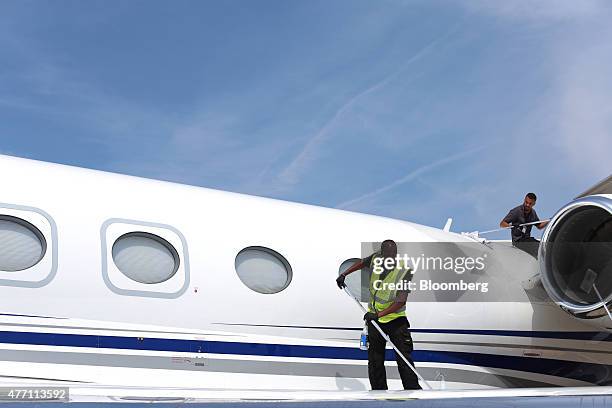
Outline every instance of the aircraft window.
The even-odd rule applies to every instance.
[[[119,270],[129,278],[140,283],[151,284],[165,282],[174,276],[178,269],[180,262],[178,253],[174,247],[166,240],[156,235],[143,232],[130,232],[119,237],[112,246],[112,254],[113,260]]]
[[[277,252],[265,247],[253,246],[241,250],[236,257],[235,262],[235,268],[238,276],[243,283],[249,288],[257,292],[264,294],[273,294],[281,291],[288,287],[292,279],[292,271],[291,267],[285,258]]]
[[[345,279],[345,283],[350,291],[363,302],[369,302],[369,279],[370,271],[369,267],[349,274]],[[345,271],[355,263],[361,259],[359,258],[351,258],[346,260],[340,265],[338,275]]]
[[[30,223],[20,218],[4,215],[0,215],[0,270],[8,272],[12,272],[21,271],[32,267],[42,260],[45,254],[47,246],[46,241],[40,230]]]

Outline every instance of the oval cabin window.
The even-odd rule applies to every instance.
[[[272,294],[280,292],[289,286],[292,278],[292,271],[290,266],[286,259],[277,252],[265,247],[247,247],[239,252],[235,261],[235,267],[238,277],[248,288],[259,293],[266,294]]]
[[[45,254],[47,246],[45,238],[39,229],[27,221],[16,217],[4,215],[0,215],[0,270],[10,272],[22,271],[31,268],[41,261]]]
[[[118,269],[126,276],[134,281],[146,284],[154,284],[164,282],[173,277],[179,268],[179,257],[175,248],[166,240],[156,235],[143,232],[132,232],[123,235],[116,240],[112,248],[112,254],[113,260]]]

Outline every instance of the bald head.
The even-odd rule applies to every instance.
[[[388,239],[381,243],[381,255],[385,258],[395,258],[397,255],[397,246],[395,242],[395,241]]]

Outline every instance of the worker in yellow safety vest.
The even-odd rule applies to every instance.
[[[368,358],[368,373],[372,390],[388,390],[384,364],[385,356],[386,341],[382,336],[372,325],[372,321],[377,321],[382,330],[388,335],[393,343],[414,367],[411,355],[413,344],[405,311],[408,292],[407,283],[412,277],[412,270],[397,257],[397,244],[392,240],[386,240],[381,243],[380,251],[358,261],[340,275],[335,281],[341,289],[346,286],[345,279],[348,274],[367,267],[371,268],[369,287],[369,304],[368,311],[364,316],[367,325],[369,337]],[[404,361],[396,353],[396,359],[400,376],[404,389],[421,389],[416,375]]]

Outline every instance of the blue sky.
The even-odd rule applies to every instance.
[[[454,231],[490,230],[529,190],[538,193],[537,211],[547,217],[580,192],[611,173],[612,129],[612,3],[604,1],[314,1],[44,1],[4,0],[0,7],[0,153],[387,216],[442,227],[447,217],[454,217]]]

